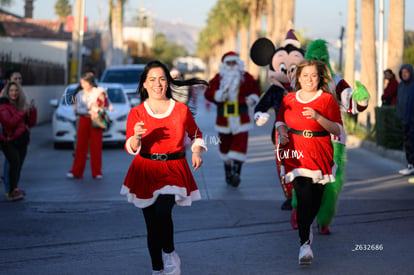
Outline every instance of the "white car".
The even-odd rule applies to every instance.
[[[102,83],[117,83],[122,84],[126,93],[130,99],[134,98],[139,99],[139,95],[137,94],[137,90],[141,75],[145,67],[145,64],[130,64],[128,65],[111,66],[105,69],[99,82]]]
[[[122,85],[118,84],[113,84],[101,83],[97,86],[107,88],[107,94],[113,106],[113,111],[107,111],[112,122],[109,128],[103,132],[103,143],[121,143],[125,142],[126,134],[126,122],[131,106],[134,106],[138,104],[137,99],[129,99],[124,90]],[[56,108],[52,120],[52,125],[54,148],[61,148],[65,145],[69,145],[72,146],[76,135],[76,117],[74,113],[73,106],[72,96],[78,84],[70,84],[65,90],[60,100],[56,99],[49,100],[51,105]]]

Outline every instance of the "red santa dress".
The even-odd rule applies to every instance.
[[[285,172],[285,179],[286,183],[292,182],[295,178],[300,176],[312,178],[314,183],[324,184],[335,181],[336,164],[333,159],[333,147],[330,135],[318,136],[301,135],[290,132],[296,130],[303,131],[308,130],[314,132],[322,132],[326,130],[316,121],[303,116],[304,107],[310,107],[329,120],[338,124],[343,131],[343,126],[339,106],[332,94],[319,90],[315,96],[309,101],[304,101],[299,97],[300,91],[287,94],[283,99],[276,121],[276,128],[281,125],[287,125],[288,128],[294,130],[289,131],[289,143],[284,146],[277,147],[276,152],[276,157],[282,162]]]
[[[127,140],[125,147],[128,153],[136,155],[130,166],[121,189],[121,194],[127,196],[128,202],[133,203],[136,207],[143,208],[152,205],[160,194],[174,194],[177,205],[186,206],[191,205],[192,201],[200,200],[201,196],[194,179],[186,158],[162,161],[154,160],[142,157],[139,153],[155,154],[153,153],[166,154],[184,152],[184,140],[186,131],[192,142],[192,146],[199,145],[203,147],[207,150],[202,139],[202,133],[196,124],[192,115],[188,107],[184,104],[171,99],[169,108],[167,112],[163,114],[154,114],[145,102],[135,107],[130,111],[127,122]],[[134,134],[134,125],[140,121],[144,122],[144,128],[147,129],[141,140],[141,146],[135,153],[132,150],[129,143]]]

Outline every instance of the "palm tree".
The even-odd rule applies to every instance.
[[[388,48],[387,63],[387,67],[392,69],[394,72],[398,72],[401,65],[403,61],[404,41],[404,15],[405,5],[404,0],[390,0],[389,6],[392,7],[389,12],[388,29]]]
[[[109,57],[107,61],[108,65],[119,65],[124,63],[124,58],[123,49],[124,45],[123,36],[123,8],[126,0],[115,0],[115,3],[113,0],[109,0],[109,11],[110,33],[110,37],[111,43],[108,44],[109,54],[108,52]]]
[[[65,22],[67,16],[71,14],[72,12],[72,8],[68,0],[57,0],[54,7],[55,9],[55,14],[59,17],[59,21],[61,22]]]
[[[346,53],[345,66],[344,79],[351,85],[353,85],[354,81],[355,58],[355,41],[356,19],[356,13],[357,15],[356,6],[356,0],[348,0],[348,15],[346,41]]]
[[[361,0],[361,25],[362,35],[361,68],[361,83],[365,85],[371,97],[370,98],[368,107],[366,112],[361,113],[362,121],[366,120],[366,125],[369,126],[371,122],[366,119],[365,116],[369,116],[373,117],[375,122],[375,113],[374,111],[377,103],[376,60],[375,35],[375,0]]]

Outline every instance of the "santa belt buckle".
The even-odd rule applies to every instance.
[[[168,155],[166,154],[153,153],[152,155],[151,153],[151,160],[156,161],[167,161],[168,159]]]
[[[303,137],[308,138],[312,138],[313,136],[313,132],[309,130],[303,130],[303,135],[302,133]]]
[[[237,101],[229,101],[224,103],[224,114],[222,114],[226,117],[231,116],[238,116],[239,114],[239,105]]]

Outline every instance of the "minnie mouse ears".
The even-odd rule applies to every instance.
[[[274,54],[276,49],[272,42],[269,39],[265,38],[258,38],[253,44],[250,50],[250,57],[255,64],[259,66],[264,66],[269,65]]]

